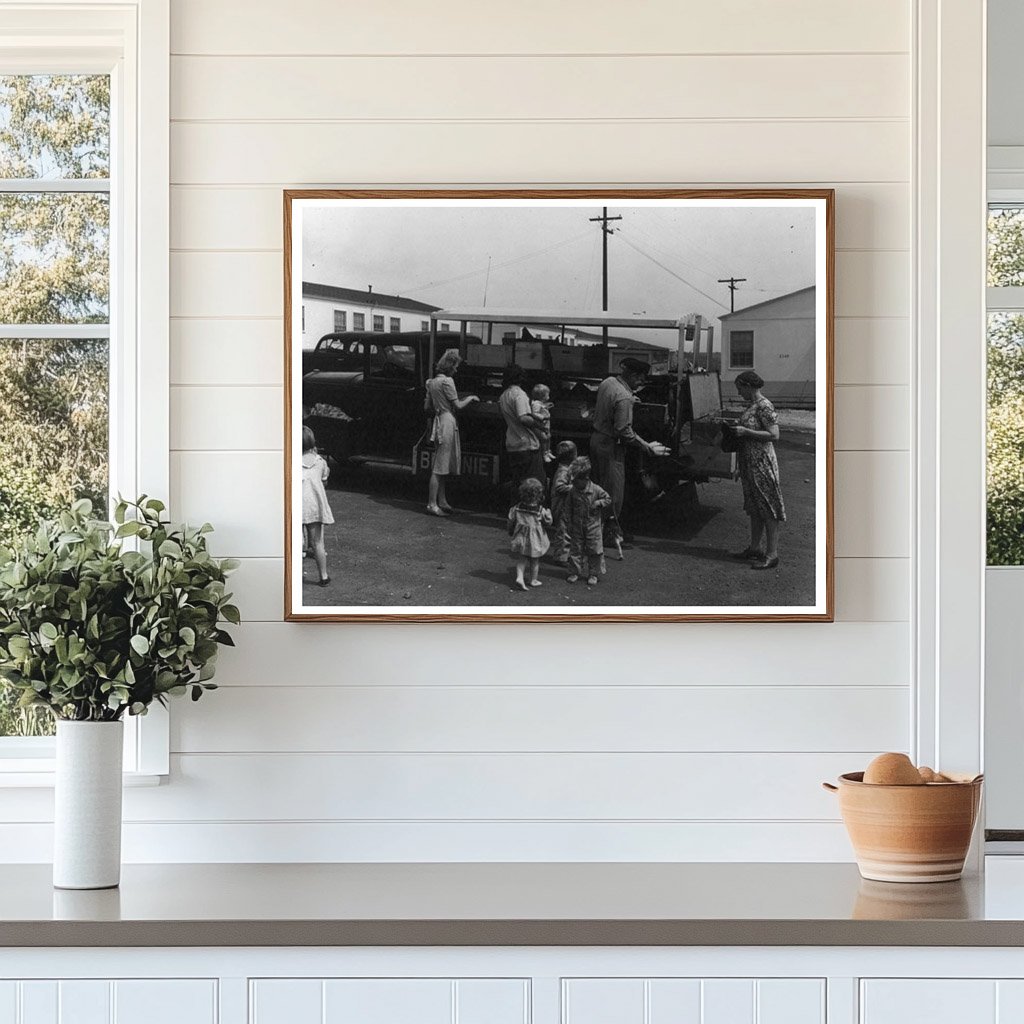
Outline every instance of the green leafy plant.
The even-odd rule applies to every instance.
[[[118,501],[112,524],[93,518],[91,502],[82,499],[24,536],[10,549],[0,549],[0,678],[19,691],[22,708],[48,707],[57,718],[81,721],[118,721],[125,713],[144,714],[152,702],[187,693],[196,701],[212,684],[219,645],[234,645],[221,622],[239,623],[239,613],[225,587],[226,577],[239,563],[215,558],[206,550],[210,524],[195,528],[170,524],[164,517],[164,503],[144,496],[135,501]],[[141,550],[128,550],[129,538],[137,538]]]

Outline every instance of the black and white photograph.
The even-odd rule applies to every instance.
[[[832,194],[830,190],[637,192],[286,192],[286,600],[289,619],[522,621],[778,619],[831,621]]]

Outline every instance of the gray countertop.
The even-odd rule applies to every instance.
[[[699,945],[849,945],[1024,946],[1024,912],[1016,895],[995,908],[978,875],[951,883],[904,885],[864,881],[853,864],[456,863],[448,864],[302,864],[126,865],[120,889],[94,892],[53,891],[49,865],[6,865],[0,873],[0,946],[94,946]],[[1024,884],[1024,864],[1007,885],[1017,895]]]

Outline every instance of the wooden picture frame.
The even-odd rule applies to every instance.
[[[832,622],[834,617],[833,458],[835,194],[833,189],[595,189],[437,190],[320,189],[284,191],[285,453],[285,619],[294,622]],[[652,373],[633,401],[636,423],[663,436],[671,467],[648,450],[626,464],[627,488],[637,488],[633,514],[643,523],[644,493],[679,478],[667,495],[674,503],[705,479],[718,504],[680,513],[663,504],[656,538],[645,537],[593,587],[545,561],[540,588],[515,588],[502,507],[493,504],[509,466],[510,413],[502,413],[498,382],[525,362],[529,381],[554,385],[550,440],[575,439],[585,449],[602,377],[613,377],[623,358],[651,363]],[[794,509],[780,535],[779,566],[761,571],[726,562],[725,534],[735,544],[744,541],[743,485],[701,476],[722,464],[722,436],[736,417],[730,381],[746,366],[765,379],[764,396],[778,405],[781,497],[754,507]],[[571,219],[606,246],[614,234],[613,260],[632,250],[629,299],[649,292],[660,316],[599,310],[591,256],[584,315],[577,309],[496,309],[485,304],[495,269],[542,263],[505,283],[505,293],[538,295],[581,277],[574,238],[524,254],[525,241],[546,242]],[[459,396],[479,385],[481,399],[469,416],[456,412],[462,459],[452,453],[450,437],[423,413],[412,423],[437,359],[450,346],[462,355]],[[456,497],[472,508],[468,517],[430,517],[422,505],[429,487],[397,482],[403,457],[408,479],[438,466],[429,438],[433,430],[464,489]],[[674,277],[698,297],[675,315],[665,315],[665,283]],[[437,304],[471,279],[483,286],[484,308],[461,301]],[[335,525],[304,528],[312,503],[326,502]],[[651,603],[651,596],[683,597],[689,592],[717,597],[716,603]],[[791,595],[790,603],[722,602],[733,595]],[[312,427],[326,470],[302,446],[303,425]],[[761,403],[750,422],[768,438],[773,414]],[[328,584],[321,588],[317,541],[326,535]],[[710,321],[740,291],[742,306]],[[321,496],[311,478],[333,473]],[[440,282],[427,303],[420,282]],[[655,331],[653,345],[635,338],[641,329]],[[663,339],[673,330],[679,336],[674,354]],[[317,320],[333,305],[333,322]]]

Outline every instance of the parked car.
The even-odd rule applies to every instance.
[[[423,442],[429,419],[424,410],[425,382],[430,373],[430,333],[347,332],[324,335],[314,349],[303,353],[302,403],[303,423],[313,428],[319,447],[341,465],[401,464],[416,474],[429,475],[432,453]],[[460,394],[476,393],[481,399],[460,413],[464,482],[493,487],[504,479],[504,424],[498,404],[505,367],[515,362],[526,370],[530,384],[544,382],[552,390],[552,443],[573,439],[583,455],[588,451],[597,388],[608,372],[609,350],[601,345],[575,349],[551,341],[518,340],[485,346],[478,337],[438,331],[433,342],[435,358],[449,348],[461,348],[464,360],[456,376]],[[645,496],[655,496],[682,483],[732,475],[734,457],[721,451],[715,419],[723,408],[718,373],[653,374],[639,393],[633,423],[640,436],[666,444],[673,453],[667,458],[645,460],[631,450],[631,481]]]

